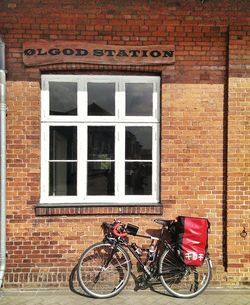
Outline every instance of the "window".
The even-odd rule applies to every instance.
[[[160,77],[137,76],[49,75],[42,75],[41,107],[41,203],[80,204],[126,204],[159,203],[159,94]]]

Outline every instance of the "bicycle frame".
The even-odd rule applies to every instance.
[[[149,279],[155,276],[156,275],[157,277],[166,274],[166,272],[160,273],[158,271],[158,267],[156,273],[156,274],[151,272],[147,266],[143,262],[140,256],[134,249],[132,245],[122,238],[119,238],[114,241],[112,238],[112,241],[114,246],[112,251],[104,267],[107,268],[107,267],[111,260],[118,246],[121,245],[127,248],[129,251],[136,259],[143,271],[148,277]],[[160,254],[161,245],[163,245],[165,249],[169,249],[169,251],[174,252],[174,250],[170,244],[165,240],[164,241],[163,236],[165,228],[166,227],[162,226],[160,235],[161,236],[157,237],[150,235],[143,235],[137,234],[136,237],[147,239],[149,239],[153,241],[156,241],[155,249],[156,249],[155,253],[155,257],[153,261],[149,263],[151,264],[149,265],[155,266],[158,262],[160,257],[159,252]],[[110,239],[106,236],[108,240]]]

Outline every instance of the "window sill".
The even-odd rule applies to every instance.
[[[163,207],[162,204],[155,204],[125,205],[121,205],[117,206],[111,205],[101,205],[97,206],[89,205],[77,205],[73,206],[60,204],[61,205],[52,205],[38,204],[35,208],[35,216],[68,216],[91,215],[162,215],[163,211]]]

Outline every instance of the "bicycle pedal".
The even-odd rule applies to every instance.
[[[140,290],[144,290],[148,288],[149,287],[148,282],[148,280],[142,275],[141,275],[137,277],[135,283],[136,285],[134,290],[136,291]]]
[[[143,290],[145,290],[149,288],[149,285],[146,283],[140,283],[136,284],[136,285],[134,289],[134,291]]]

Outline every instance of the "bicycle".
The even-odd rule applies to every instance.
[[[162,226],[159,237],[148,235],[141,235],[137,234],[139,227],[130,224],[126,225],[116,220],[111,224],[105,223],[101,224],[105,235],[103,241],[92,245],[84,251],[80,257],[77,268],[77,275],[80,286],[87,295],[96,298],[106,298],[115,296],[123,290],[128,282],[131,272],[132,265],[130,257],[127,250],[134,256],[143,273],[137,280],[139,288],[146,288],[151,281],[160,281],[164,288],[173,296],[181,298],[191,298],[196,296],[203,292],[209,284],[212,274],[212,263],[207,252],[201,267],[185,265],[180,256],[175,242],[170,242],[164,237],[167,231],[170,235],[175,222],[176,221],[170,220],[154,219],[156,223]],[[156,243],[154,247],[155,252],[148,255],[145,263],[142,259],[142,249],[134,243],[129,244],[128,235],[132,235],[151,240],[151,246]]]

